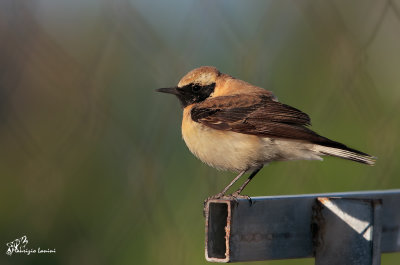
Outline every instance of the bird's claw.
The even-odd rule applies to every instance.
[[[222,199],[231,200],[233,199],[237,204],[239,198],[240,199],[245,199],[249,201],[249,202],[251,206],[253,202],[251,198],[247,195],[242,195],[238,192],[234,192],[234,193],[228,195],[222,194],[224,193],[219,193],[215,195],[208,197],[205,201],[204,199],[204,204],[203,213],[205,217],[207,203],[209,200],[218,199]]]
[[[211,196],[204,200],[203,205],[203,215],[206,216],[206,212],[207,202],[210,200],[216,199],[220,199],[226,197],[224,193],[221,192],[215,195]]]
[[[204,200],[204,206],[206,205],[209,200],[218,199],[220,199],[226,197],[225,194],[221,193],[218,193],[218,194],[211,196]]]
[[[236,192],[235,192],[230,195],[233,197],[239,199],[246,199],[251,200],[251,198],[247,195],[241,195],[240,193]]]
[[[251,196],[250,198],[248,195],[241,195],[240,193],[236,192],[235,192],[231,194],[231,198],[232,196],[235,200],[236,202],[239,199],[245,199],[249,201],[249,202],[251,206],[252,202]]]

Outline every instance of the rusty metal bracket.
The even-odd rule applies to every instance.
[[[298,258],[315,257],[318,265],[335,264],[368,264],[377,265],[380,261],[380,253],[400,251],[400,190],[389,190],[387,191],[378,191],[301,195],[254,197],[250,201],[246,199],[220,199],[208,201],[206,205],[206,231],[205,254],[207,260],[213,262],[230,262],[264,260]],[[365,246],[364,250],[371,254],[368,257],[369,263],[352,263],[343,255],[343,259],[338,259],[338,251],[343,254],[340,249],[334,251],[335,241],[343,243],[336,246],[344,246],[351,254],[356,256],[360,246]],[[325,261],[323,257],[331,257],[331,263]],[[356,224],[357,229],[351,227],[350,220]],[[336,210],[338,214],[332,211]]]

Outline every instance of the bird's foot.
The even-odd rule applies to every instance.
[[[237,203],[238,198],[239,199],[245,199],[249,201],[250,205],[252,205],[252,201],[251,197],[250,197],[247,195],[242,195],[238,192],[235,192],[230,195]]]
[[[220,199],[228,199],[228,200],[232,198],[231,195],[225,195],[225,193],[221,192],[219,193],[209,197],[208,198],[204,200],[203,205],[204,205],[203,210],[203,214],[205,217],[207,203],[209,200]]]
[[[241,195],[240,193],[236,192],[235,192],[231,194],[231,196],[237,199],[244,199],[251,200],[251,198],[247,195]]]
[[[224,197],[226,197],[224,193],[221,192],[215,195],[211,196],[204,200],[204,206],[206,206],[206,205],[209,200],[216,199],[220,199]]]
[[[221,199],[232,200],[232,199],[236,202],[238,202],[238,199],[245,199],[249,201],[249,202],[251,206],[253,202],[251,198],[247,195],[242,195],[238,192],[234,192],[234,193],[227,195],[226,195],[223,193],[219,193],[215,195],[208,197],[205,201],[204,199],[204,204],[203,213],[205,217],[207,202],[210,200],[217,199]]]

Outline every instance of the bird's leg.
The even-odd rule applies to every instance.
[[[234,197],[242,197],[240,194],[247,185],[254,177],[261,169],[262,169],[263,165],[252,172],[248,178],[232,195]],[[244,197],[249,198],[248,196],[242,196]]]
[[[209,200],[214,199],[219,199],[225,196],[225,194],[230,187],[248,170],[245,170],[241,172],[219,193],[215,195],[208,197],[204,202],[203,215],[206,216],[205,214],[206,212],[206,205]]]
[[[242,176],[243,176],[243,174],[248,170],[245,170],[241,172],[225,187],[219,194],[222,194],[220,195],[224,196],[228,189]]]
[[[211,196],[206,199],[204,203],[211,199],[217,199],[222,198],[230,187],[247,171],[245,170],[241,172],[224,188],[220,193],[219,193],[215,195]]]

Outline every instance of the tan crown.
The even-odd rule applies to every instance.
[[[194,83],[203,86],[209,85],[216,82],[217,78],[221,73],[219,72],[217,68],[210,66],[203,66],[193,70],[188,73],[179,81],[178,86],[178,87],[182,87],[189,84]]]

